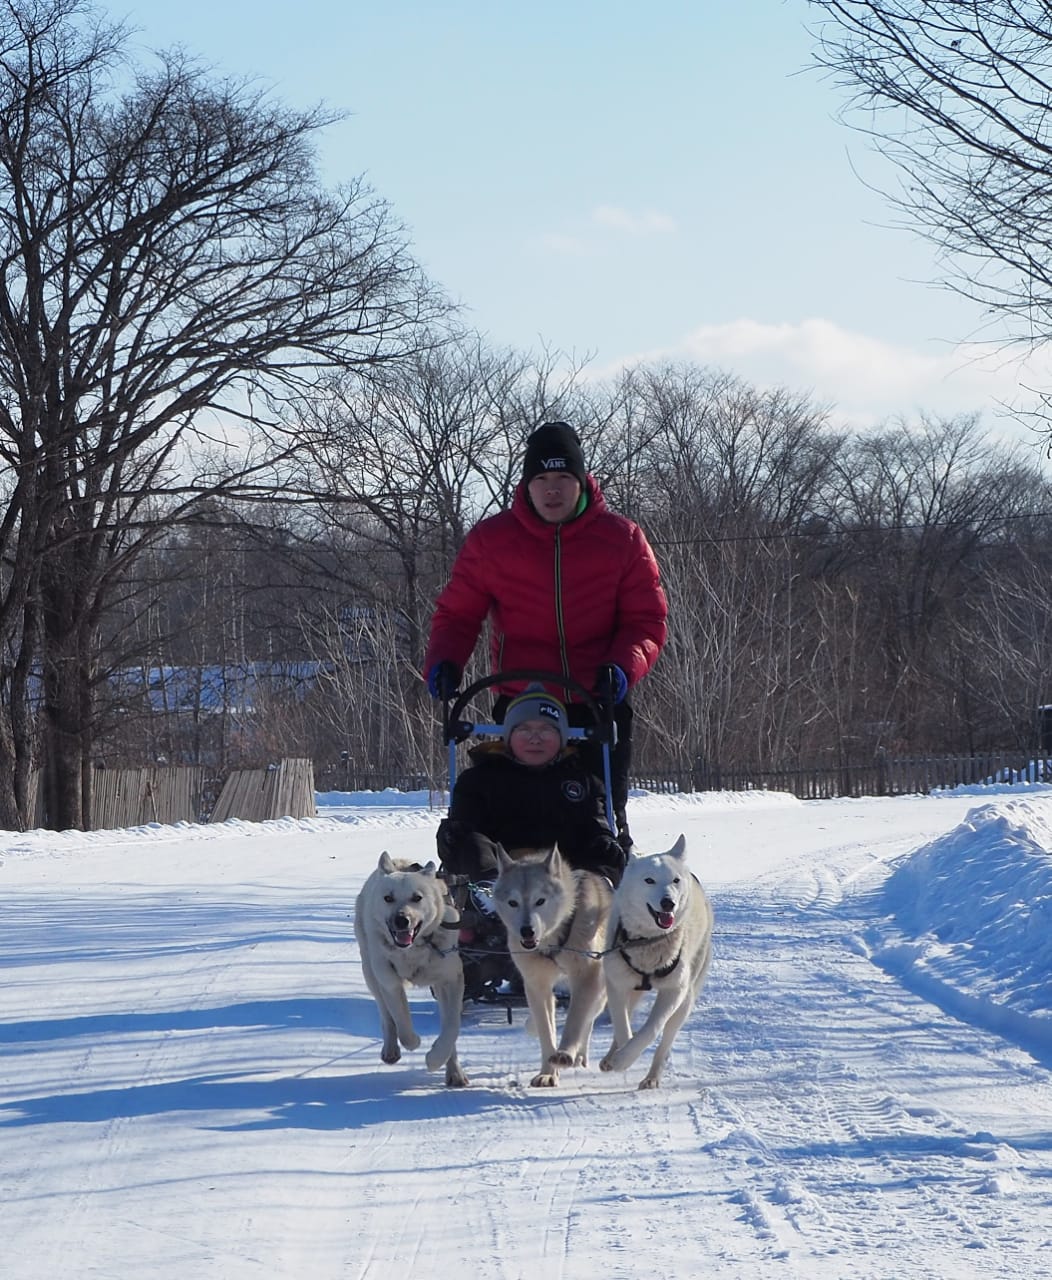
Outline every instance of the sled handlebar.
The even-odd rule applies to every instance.
[[[442,709],[443,740],[445,744],[463,742],[478,728],[475,722],[461,718],[465,708],[476,695],[488,688],[513,681],[538,682],[544,684],[556,684],[577,697],[589,710],[595,723],[584,731],[582,735],[611,746],[616,739],[612,703],[597,698],[594,693],[569,676],[531,668],[516,668],[482,677],[454,694],[452,700],[443,700]]]
[[[519,668],[492,674],[475,681],[462,691],[454,694],[452,700],[443,700],[442,709],[443,740],[449,751],[449,786],[452,791],[456,776],[456,746],[475,733],[484,732],[495,734],[503,732],[500,725],[481,726],[474,722],[461,718],[465,708],[475,695],[495,685],[512,681],[524,681],[557,684],[578,697],[591,713],[594,723],[590,728],[568,730],[571,737],[586,737],[601,744],[603,780],[605,788],[605,808],[608,825],[612,831],[616,829],[612,802],[611,751],[617,740],[617,729],[614,719],[612,702],[598,699],[592,692],[570,677],[561,674],[528,668]]]

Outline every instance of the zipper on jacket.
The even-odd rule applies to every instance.
[[[571,674],[569,668],[563,611],[561,568],[561,527],[556,525],[554,544],[554,568],[555,590],[556,618],[558,639],[563,676],[569,678]],[[562,691],[563,698],[566,702],[570,701],[571,694],[569,688]]]

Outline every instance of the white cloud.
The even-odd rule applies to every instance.
[[[665,234],[673,233],[678,229],[675,220],[669,216],[653,210],[645,210],[637,214],[623,208],[609,205],[600,205],[594,209],[591,216],[594,223],[605,228],[634,235]]]
[[[538,237],[542,249],[565,256],[598,258],[609,249],[610,241],[609,235],[604,236],[599,233],[614,233],[640,240],[654,236],[664,236],[677,231],[677,225],[671,217],[653,210],[645,210],[638,213],[609,204],[596,207],[586,220],[576,219],[571,229],[547,232]]]
[[[543,234],[540,238],[540,243],[543,248],[559,254],[570,256],[591,256],[594,252],[594,248],[578,236],[553,232]]]
[[[748,319],[695,328],[671,349],[642,353],[623,363],[683,360],[719,367],[761,387],[780,385],[811,392],[817,401],[833,405],[835,418],[864,426],[898,414],[909,417],[921,411],[937,416],[979,411],[991,416],[1003,412],[1003,405],[1029,407],[1035,399],[1029,388],[1052,387],[1052,357],[1042,352],[1027,358],[1021,353],[992,343],[971,343],[920,350],[842,328],[829,320],[813,318],[799,322],[771,324]]]

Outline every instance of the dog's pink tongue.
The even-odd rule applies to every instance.
[[[656,920],[659,926],[664,929],[669,929],[673,927],[675,922],[674,914],[669,912],[662,912],[657,914]]]
[[[413,943],[414,935],[412,930],[399,930],[394,933],[394,940],[397,946],[402,947],[410,947]]]

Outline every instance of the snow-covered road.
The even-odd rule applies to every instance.
[[[1052,909],[1052,793],[800,804],[785,797],[634,798],[632,825],[642,847],[663,848],[681,831],[718,914],[710,983],[678,1041],[661,1091],[638,1092],[642,1063],[625,1076],[566,1071],[557,1091],[529,1089],[536,1043],[492,1010],[470,1010],[460,1044],[471,1088],[449,1091],[423,1069],[422,1051],[382,1067],[376,1014],[358,968],[350,916],[355,892],[383,848],[400,857],[427,851],[438,815],[418,805],[329,808],[316,822],[149,829],[126,833],[1,835],[0,1212],[5,1277],[180,1280],[471,1275],[478,1280],[785,1276],[821,1280],[1036,1276],[1052,1268],[1052,1047],[1049,975],[1033,912]],[[1016,947],[992,923],[1026,919],[1036,944]],[[437,1024],[424,992],[414,1006],[426,1044]],[[601,1021],[592,1044],[596,1062],[610,1034]]]

